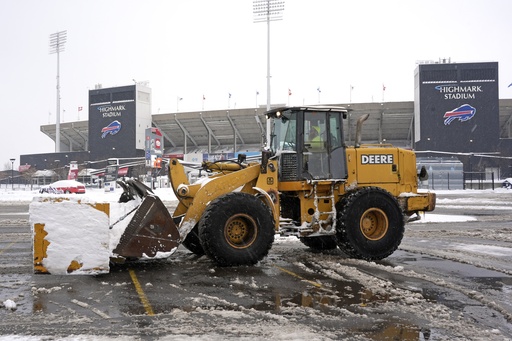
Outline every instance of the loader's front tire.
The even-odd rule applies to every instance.
[[[198,233],[198,225],[196,224],[193,229],[189,232],[183,241],[182,244],[184,247],[193,253],[198,256],[203,256],[205,253],[200,241]]]
[[[196,224],[192,230],[188,233],[183,241],[182,241],[181,245],[182,245],[187,249],[193,253],[198,256],[203,256],[205,253],[200,243],[198,232],[198,224]],[[180,226],[180,224],[183,218],[182,216],[178,217],[173,218],[174,223],[176,226]]]
[[[404,232],[404,215],[397,201],[389,192],[377,187],[366,187],[353,192],[343,199],[338,206],[337,227],[337,240],[339,248],[347,255],[354,258],[369,260],[380,260],[392,254],[400,245]]]
[[[207,256],[221,266],[253,265],[265,257],[270,249],[274,239],[274,220],[270,209],[257,197],[246,193],[234,192],[220,197],[212,201],[208,206],[199,222],[198,229],[200,242]]]

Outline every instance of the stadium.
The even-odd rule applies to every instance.
[[[324,103],[328,105],[343,106],[351,110],[344,123],[345,141],[347,145],[354,144],[356,118],[369,113],[369,118],[363,126],[362,142],[372,144],[386,144],[416,150],[419,161],[430,164],[431,180],[437,179],[437,186],[463,188],[469,177],[481,184],[487,181],[512,177],[512,99],[498,99],[498,63],[437,63],[419,64],[415,72],[415,101],[356,103]],[[21,155],[19,171],[28,175],[39,185],[42,179],[35,172],[54,169],[56,178],[65,178],[71,162],[76,162],[83,176],[93,174],[104,177],[108,166],[115,165],[116,176],[145,176],[149,174],[165,174],[165,167],[156,166],[155,160],[176,157],[192,162],[234,158],[240,153],[258,155],[266,135],[265,107],[189,112],[182,112],[151,114],[151,89],[140,84],[110,88],[99,88],[89,91],[88,120],[40,126],[41,132],[60,145],[59,152]],[[158,136],[149,136],[148,132],[156,132]],[[152,144],[158,141],[158,151]]]

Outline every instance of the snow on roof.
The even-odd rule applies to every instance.
[[[56,175],[56,173],[52,170],[37,170],[33,175],[33,177],[51,177]]]
[[[96,169],[90,168],[86,168],[88,169],[82,169],[78,174],[78,176],[87,176],[95,174],[97,173],[94,173],[99,171]]]

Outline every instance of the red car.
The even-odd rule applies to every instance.
[[[83,194],[86,192],[85,185],[77,181],[73,180],[61,180],[53,183],[48,186],[41,188],[39,192],[41,193],[64,194]]]

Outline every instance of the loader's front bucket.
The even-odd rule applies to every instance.
[[[139,206],[120,239],[119,243],[113,252],[117,255],[128,258],[156,257],[158,252],[169,255],[174,252],[179,245],[180,239],[180,234],[168,210],[158,197],[151,195],[146,195]]]

